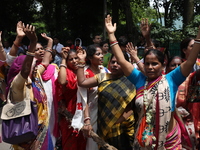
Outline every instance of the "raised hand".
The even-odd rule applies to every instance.
[[[28,37],[31,42],[37,42],[37,37],[35,31],[35,26],[34,26],[27,24],[28,25],[24,26],[23,31],[27,37]]]
[[[110,15],[107,15],[106,19],[105,17],[105,26],[108,34],[114,33],[116,30],[116,24],[115,22],[113,26],[112,21],[112,17]]]
[[[139,57],[137,55],[137,47],[134,47],[132,43],[133,42],[129,42],[126,46],[126,51],[130,54],[132,59],[135,60],[135,58]]]
[[[23,32],[24,25],[25,24],[21,22],[23,21],[19,21],[17,24],[16,28],[17,36],[22,37],[26,36],[25,35],[24,30]]]
[[[45,33],[41,33],[41,35],[44,39],[49,40],[53,38],[50,37],[46,35],[48,34]]]
[[[142,34],[145,38],[150,37],[150,26],[148,22],[148,18],[142,18],[140,26],[140,29]]]
[[[77,57],[80,59],[78,60],[82,60],[85,61],[86,55],[86,51],[80,47],[78,47],[77,52]]]
[[[61,55],[63,59],[67,59],[69,50],[70,50],[70,47],[63,47],[61,53]]]

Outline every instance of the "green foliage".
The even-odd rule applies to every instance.
[[[200,23],[200,15],[196,15],[194,18],[194,19],[190,24],[185,27],[183,31],[184,33],[184,37],[194,37],[195,38],[197,34]]]
[[[3,32],[3,38],[7,39],[9,36],[12,37],[16,35],[15,31],[17,22],[20,20],[27,24],[32,24],[36,26],[38,35],[43,32],[47,33],[52,36],[59,35],[63,43],[68,38],[74,39],[78,37],[82,38],[85,46],[91,43],[91,35],[98,33],[99,34],[103,33],[104,22],[103,1],[84,0],[73,0],[75,1],[67,0],[28,0],[24,1],[14,0],[1,0],[2,7],[0,13],[0,19],[1,21],[0,28]],[[157,1],[158,7],[164,6],[165,8],[169,9],[168,14],[160,13],[157,12],[158,9],[155,4],[153,9],[150,7],[149,0],[130,0],[130,6],[132,13],[132,18],[134,27],[135,37],[138,38],[139,28],[141,18],[149,18],[150,22],[152,25],[152,38],[156,39],[160,41],[167,47],[169,43],[174,42],[181,41],[184,37],[188,36],[192,37],[196,36],[198,26],[200,25],[200,8],[199,6],[200,0],[195,0],[195,17],[193,21],[182,30],[176,30],[173,25],[174,25],[174,20],[183,15],[184,9],[183,10],[184,1],[174,0],[170,0],[166,1],[162,0],[154,0],[154,5]],[[124,33],[130,33],[126,27],[125,12],[127,6],[122,5],[122,1],[118,0],[107,0],[107,11],[112,14],[113,8],[112,7],[112,3],[117,2],[120,4],[114,9],[118,9],[119,13],[119,20],[117,32],[121,35]],[[166,17],[162,19],[166,21],[165,27],[158,23],[158,17]],[[42,6],[40,11],[38,13],[37,6],[38,2]]]
[[[43,33],[48,33],[46,26],[47,25],[43,22],[36,22],[31,24],[33,25],[38,29],[36,30],[38,34]]]

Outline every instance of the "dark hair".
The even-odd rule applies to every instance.
[[[98,46],[97,46],[93,44],[91,45],[89,45],[86,49],[87,56],[86,59],[86,64],[91,64],[91,63],[89,59],[90,57],[91,59],[96,52]],[[100,48],[100,47],[99,46],[99,48]]]
[[[181,53],[181,57],[184,58],[185,58],[185,52],[184,54],[183,49],[187,49],[188,46],[191,40],[193,40],[193,38],[187,37],[189,38],[185,38],[185,39],[181,41],[180,45]]]
[[[72,49],[71,48],[68,52],[67,61],[69,57],[69,54],[73,53],[72,52],[76,53],[76,50]]]
[[[178,58],[183,62],[182,58],[179,56],[178,55],[170,57],[166,66],[168,69],[169,65],[173,59]]]
[[[160,41],[156,40],[157,39],[152,39],[152,42],[156,48],[160,47],[161,45]]]
[[[128,61],[130,60],[128,55],[127,52],[123,51],[122,52],[123,54],[125,59]],[[110,58],[110,62],[111,60],[114,56],[113,52]]]
[[[128,40],[125,36],[121,36],[118,38],[118,42],[119,46],[126,46],[128,44]]]
[[[159,62],[163,65],[164,65],[164,54],[160,51],[156,49],[150,49],[145,53],[144,58],[144,63],[146,60],[146,56],[150,54],[154,54],[157,58]]]
[[[93,34],[95,35],[91,38],[94,39],[95,39],[97,35],[98,36],[101,36],[101,34]]]
[[[105,40],[100,42],[100,47],[104,47],[102,46],[107,43],[109,44],[108,40]]]

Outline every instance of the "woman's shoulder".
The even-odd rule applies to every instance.
[[[109,73],[100,73],[96,75],[95,74],[95,78],[99,81],[97,82],[100,83],[103,81],[107,80],[111,78],[111,74]]]

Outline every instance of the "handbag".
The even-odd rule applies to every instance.
[[[7,100],[7,104],[3,107],[1,116],[2,122],[2,139],[5,143],[14,144],[18,144],[31,141],[31,140],[35,139],[38,133],[38,122],[37,107],[36,103],[30,100],[29,93],[27,90],[27,86],[26,88],[26,96],[23,101],[19,102],[15,104],[11,103],[10,96],[10,92],[11,88],[9,91]]]

